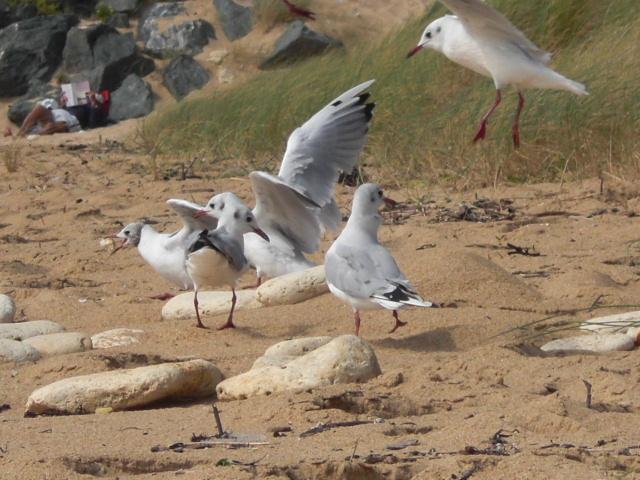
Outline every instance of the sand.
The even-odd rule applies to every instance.
[[[47,319],[92,334],[119,326],[145,330],[140,344],[42,359],[36,364],[0,365],[0,403],[12,407],[0,413],[0,478],[90,478],[90,474],[114,478],[229,478],[455,478],[475,468],[472,478],[637,478],[640,474],[639,449],[621,450],[638,443],[640,378],[638,351],[540,358],[531,346],[559,336],[576,334],[575,329],[532,339],[540,330],[501,333],[561,309],[589,307],[599,296],[606,305],[638,303],[640,192],[636,186],[608,179],[602,195],[598,179],[578,183],[514,186],[466,192],[389,190],[390,197],[407,202],[424,195],[422,208],[388,214],[380,235],[424,297],[444,304],[448,308],[403,311],[400,316],[410,324],[391,335],[392,316],[384,311],[364,312],[361,333],[377,352],[384,376],[364,385],[346,385],[297,394],[287,393],[219,404],[224,427],[238,434],[266,434],[269,444],[235,451],[223,448],[152,453],[151,447],[189,441],[192,434],[215,433],[210,401],[163,405],[137,411],[84,416],[23,418],[24,403],[32,390],[65,377],[184,358],[202,358],[212,361],[228,376],[244,372],[271,344],[294,337],[353,333],[351,310],[329,294],[297,305],[238,312],[236,331],[197,330],[191,321],[161,321],[162,303],[148,296],[173,289],[148,268],[133,248],[113,255],[99,247],[99,239],[117,232],[121,225],[142,217],[153,219],[160,230],[173,230],[179,223],[163,201],[173,196],[204,203],[213,193],[231,188],[251,203],[250,189],[246,178],[218,178],[220,167],[196,165],[197,178],[154,180],[146,156],[107,142],[123,126],[76,135],[68,134],[36,139],[23,149],[18,172],[0,175],[0,292],[14,296],[21,320]],[[447,221],[447,211],[480,198],[511,199],[513,212],[505,218],[483,223]],[[321,422],[383,418],[380,423],[338,428],[301,439],[297,435]],[[629,310],[600,308],[548,320],[548,324]],[[506,243],[535,248],[540,256],[508,255]],[[346,215],[354,189],[340,186],[338,199]],[[594,408],[586,408],[584,379],[592,383]],[[502,451],[489,442],[500,429],[507,436]],[[294,431],[276,439],[267,430],[289,425]],[[387,450],[387,446],[409,440],[419,442],[402,450]],[[211,327],[224,323],[223,315],[203,319]],[[215,466],[223,458],[241,463],[228,466]],[[330,242],[328,237],[316,259],[320,261]]]

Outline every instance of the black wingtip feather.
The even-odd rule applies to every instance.
[[[341,103],[342,105],[342,101],[338,100],[331,104],[331,106],[336,107],[340,105]]]
[[[368,122],[373,116],[373,111],[375,108],[377,103],[373,102],[365,105],[365,115]]]

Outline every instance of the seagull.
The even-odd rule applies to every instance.
[[[250,172],[249,176],[256,201],[253,213],[259,225],[270,238],[270,242],[251,234],[245,236],[245,255],[257,272],[257,287],[265,277],[274,277],[307,269],[315,265],[304,254],[318,251],[324,230],[338,230],[342,219],[339,208],[334,197],[335,186],[341,171],[352,171],[364,146],[375,103],[368,102],[369,95],[364,91],[372,85],[372,80],[354,87],[341,95],[319,111],[289,136],[286,151],[277,176],[261,171]],[[205,208],[211,215],[219,217],[227,206],[233,204],[234,194],[222,193],[211,198]]]
[[[523,88],[536,88],[565,90],[581,96],[588,95],[586,87],[582,84],[567,78],[551,69],[548,65],[551,59],[551,54],[542,50],[534,44],[504,16],[493,8],[480,0],[441,0],[455,15],[446,15],[432,22],[426,27],[418,44],[407,54],[408,58],[425,48],[430,48],[443,54],[452,61],[472,70],[482,75],[493,79],[496,89],[496,96],[494,104],[481,120],[480,126],[473,140],[475,142],[485,138],[488,120],[499,105],[502,99],[502,89],[509,85],[515,86],[519,99],[512,130],[512,137],[516,150],[520,145],[519,120],[525,101]]]
[[[140,222],[128,224],[117,234],[116,238],[122,239],[122,243],[114,250],[112,254],[128,246],[136,247],[143,258],[158,273],[166,280],[184,290],[193,289],[193,283],[187,272],[185,264],[188,247],[199,232],[206,229],[211,230],[215,229],[217,225],[217,220],[209,216],[197,216],[193,214],[202,208],[198,205],[184,200],[171,199],[166,202],[181,218],[184,226],[178,231],[173,233],[159,233],[150,225]],[[163,300],[171,298],[172,294],[167,293],[152,297]]]
[[[299,16],[306,18],[310,20],[315,20],[315,13],[311,11],[305,9],[294,4],[288,0],[282,0],[287,7],[290,13],[294,15]]]
[[[378,242],[377,233],[382,219],[377,209],[384,203],[391,207],[396,203],[385,197],[381,188],[375,184],[367,183],[359,187],[355,192],[351,215],[345,228],[326,253],[325,262],[326,279],[330,292],[353,308],[355,323],[355,334],[359,336],[360,322],[359,310],[384,308],[392,311],[396,323],[390,333],[407,324],[399,320],[397,310],[405,306],[434,307],[433,303],[423,300],[401,271],[389,251]]]
[[[235,328],[233,321],[233,314],[236,302],[235,286],[238,279],[248,267],[248,262],[244,254],[244,244],[243,235],[251,232],[256,234],[268,242],[269,238],[258,226],[253,213],[237,197],[219,218],[218,226],[214,231],[204,230],[199,233],[196,239],[188,246],[185,265],[187,273],[193,285],[194,295],[194,304],[198,327],[205,328],[199,313],[197,296],[199,289],[206,286],[211,287],[218,287],[224,285],[230,286],[232,291],[232,303],[227,322],[218,329]],[[201,219],[209,217],[208,212],[201,210],[198,215]]]

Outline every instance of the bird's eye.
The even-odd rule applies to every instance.
[[[213,202],[209,204],[209,206],[211,209],[215,209],[215,203]]]
[[[251,216],[247,216],[246,219],[247,223],[250,223],[252,221],[252,217]]]
[[[430,39],[432,37],[432,33],[429,31],[425,33],[425,37],[428,39]]]
[[[124,233],[125,235],[129,235],[130,233],[130,231],[126,230]]]

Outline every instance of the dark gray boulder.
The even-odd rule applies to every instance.
[[[138,25],[138,39],[145,43],[146,43],[150,36],[152,31],[157,28],[157,20],[160,18],[174,17],[186,12],[184,6],[178,2],[160,2],[152,4],[141,13]]]
[[[261,69],[266,69],[279,65],[289,63],[320,54],[330,48],[343,47],[342,42],[326,35],[314,31],[310,29],[301,21],[293,21],[281,36],[276,42],[273,52],[264,61],[260,66]]]
[[[215,39],[215,31],[213,27],[209,22],[199,19],[194,21],[190,20],[177,25],[170,25],[165,32],[161,32],[157,29],[152,30],[151,34],[145,45],[145,52],[153,56],[164,58],[180,54],[194,55],[202,52],[203,47],[207,45],[212,38]]]
[[[112,93],[110,106],[109,119],[116,122],[127,119],[145,116],[152,112],[154,104],[153,93],[148,83],[135,74],[131,74],[123,81],[121,87]]]
[[[1,29],[14,22],[13,11],[11,7],[8,2],[4,0],[0,0],[0,29]]]
[[[37,102],[45,98],[49,98],[58,99],[60,95],[60,88],[52,85],[38,81],[34,81],[29,86],[27,93],[11,104],[8,109],[8,119],[17,125],[21,125],[23,121],[35,106]]]
[[[25,3],[17,5],[14,14],[14,22],[30,19],[35,17],[39,15],[38,9],[36,5],[31,3]]]
[[[111,26],[103,24],[88,28],[75,28],[70,31],[64,53],[63,65],[66,72],[72,74],[72,80],[79,80],[88,79],[93,90],[100,91],[107,89],[111,91],[116,90],[127,76],[133,73],[143,77],[156,69],[153,60],[143,56],[139,52],[132,34],[121,34]]]
[[[112,8],[114,12],[128,13],[132,13],[138,10],[140,4],[140,0],[101,0],[101,3],[107,6]]]
[[[108,25],[115,28],[129,28],[130,26],[129,16],[125,13],[114,13],[107,21]]]
[[[253,15],[250,8],[238,4],[231,0],[212,0],[218,12],[218,16],[225,34],[228,39],[232,41],[244,37],[250,32],[253,27]]]
[[[184,97],[192,91],[199,89],[209,82],[210,76],[208,72],[196,61],[192,57],[185,55],[180,55],[172,60],[163,73],[163,82],[172,95],[179,100]]]
[[[74,15],[56,15],[44,17],[37,17],[11,24],[0,31],[0,93],[0,97],[7,96],[17,96],[26,93],[30,81],[38,80],[46,82],[50,80],[53,73],[58,67],[62,59],[62,53],[65,45],[67,33],[78,22],[78,18]]]

